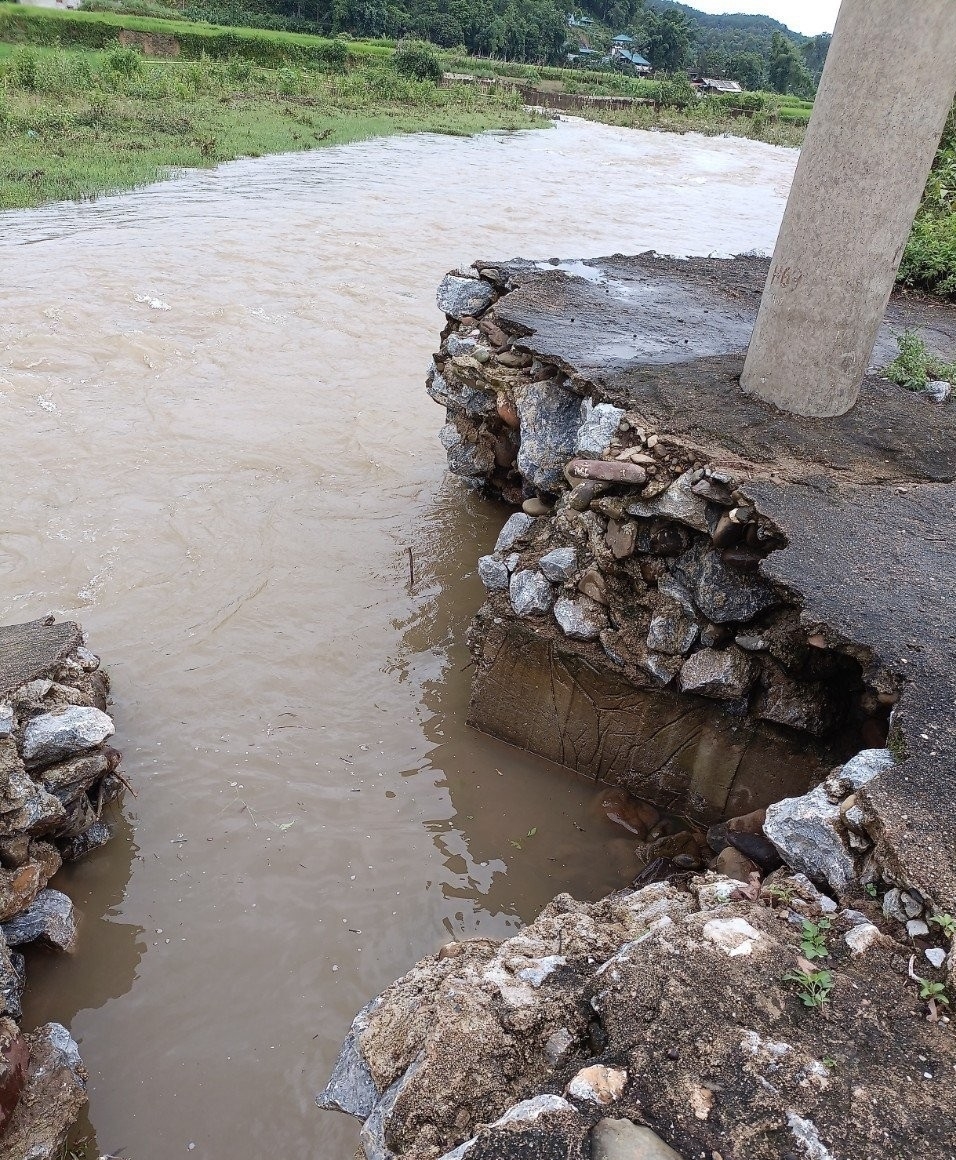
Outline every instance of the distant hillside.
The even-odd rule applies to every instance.
[[[334,35],[345,33],[361,37],[422,38],[444,48],[464,47],[468,53],[533,64],[564,64],[569,53],[585,47],[594,50],[593,60],[609,53],[613,37],[624,32],[633,38],[633,47],[646,56],[656,71],[674,73],[685,69],[736,80],[749,89],[771,88],[801,96],[811,96],[825,56],[828,38],[811,39],[797,34],[767,16],[709,15],[674,0],[182,0],[184,16],[223,25],[249,25]]]
[[[769,53],[774,33],[783,34],[801,49],[811,38],[795,32],[782,23],[766,15],[754,14],[709,14],[674,0],[647,0],[646,7],[653,10],[678,9],[687,15],[698,28],[698,42],[709,43],[716,39],[726,48],[733,44],[733,51],[744,51],[759,46],[759,52]]]

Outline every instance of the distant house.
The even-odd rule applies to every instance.
[[[586,15],[577,17],[573,13],[567,15],[567,25],[570,27],[589,27],[594,25],[594,19]]]
[[[634,43],[634,39],[626,34],[619,34],[612,39],[612,44],[624,46]]]
[[[579,61],[593,64],[596,58],[602,56],[598,51],[587,47],[579,47],[573,52],[568,54],[567,58],[570,63],[574,63]]]
[[[651,63],[639,53],[622,47],[616,43],[612,45],[610,61],[639,75],[647,75],[653,71]]]
[[[700,94],[737,94],[743,91],[741,85],[737,82],[720,78],[696,77],[691,80]]]

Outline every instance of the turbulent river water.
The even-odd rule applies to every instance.
[[[0,216],[0,249],[8,292],[0,327],[0,412],[7,435],[0,614],[9,623],[53,612],[80,619],[113,676],[118,739],[137,798],[127,800],[114,843],[57,879],[83,913],[79,952],[69,960],[32,956],[26,1023],[58,1018],[73,1029],[90,1072],[90,1155],[121,1152],[135,1160],[351,1159],[357,1136],[352,1122],[313,1107],[353,1011],[421,956],[454,936],[505,936],[561,889],[590,898],[626,882],[631,843],[602,816],[594,786],[467,729],[466,623],[482,597],[473,567],[505,517],[447,480],[436,434],[444,416],[424,393],[423,377],[441,325],[433,290],[447,268],[480,257],[584,257],[643,250],[723,254],[772,247],[797,155],[750,141],[643,133],[566,120],[550,130],[465,139],[431,136],[397,138],[229,165],[90,204],[67,204]]]

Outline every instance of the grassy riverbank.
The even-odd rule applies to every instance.
[[[84,198],[146,184],[185,167],[210,166],[235,158],[307,149],[395,133],[423,131],[469,134],[492,128],[514,129],[542,123],[523,111],[513,93],[488,93],[464,86],[445,89],[397,74],[389,64],[373,60],[336,73],[289,66],[268,70],[244,60],[148,61],[130,48],[105,52],[19,47],[0,56],[0,209],[31,206],[58,199]]]

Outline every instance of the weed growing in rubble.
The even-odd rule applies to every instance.
[[[815,922],[806,919],[802,921],[801,948],[805,958],[811,961],[827,957],[829,953],[824,937],[831,927],[831,921],[826,918],[822,918]]]
[[[924,979],[919,979],[920,987],[920,998],[924,1000],[932,1000],[939,1004],[949,1005],[949,1000],[945,993],[945,989],[944,984]]]
[[[834,985],[832,973],[826,970],[809,971],[802,969],[798,969],[785,974],[784,980],[796,983],[798,987],[798,996],[803,1004],[810,1008],[820,1008],[827,1002]]]
[[[933,915],[929,918],[929,922],[940,927],[941,931],[946,938],[953,939],[956,935],[956,918],[949,914],[944,913]]]
[[[910,391],[921,391],[931,379],[956,383],[956,364],[944,362],[929,352],[925,342],[915,330],[905,330],[897,339],[899,354],[884,370],[884,374],[889,380]]]

